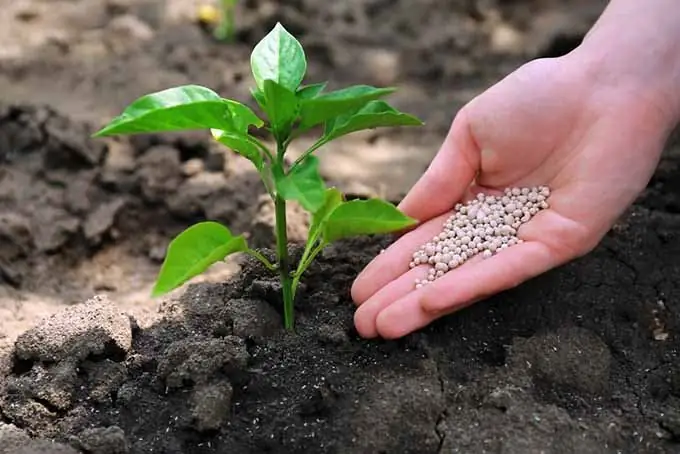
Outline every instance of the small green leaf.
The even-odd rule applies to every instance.
[[[224,131],[215,129],[211,129],[211,132],[215,140],[228,147],[235,152],[243,156],[251,161],[259,171],[263,169],[264,162],[260,149],[254,142],[252,136],[245,134],[239,134],[232,131]]]
[[[323,229],[323,236],[325,241],[330,242],[351,236],[388,233],[401,230],[417,224],[416,220],[405,215],[395,206],[380,199],[370,199],[368,200],[354,200],[340,204],[331,213],[326,220]]]
[[[359,85],[335,91],[312,98],[303,101],[301,105],[301,121],[300,128],[307,129],[336,117],[356,110],[364,106],[369,102],[385,96],[395,91],[395,88],[379,88],[363,85]]]
[[[158,296],[173,290],[192,278],[200,274],[213,264],[222,260],[227,256],[233,253],[246,251],[248,247],[243,236],[233,236],[229,229],[216,222],[208,221],[193,225],[178,235],[169,245],[166,256],[152,293],[153,296]]]
[[[309,234],[309,238],[315,238],[324,224],[328,217],[333,211],[333,210],[344,202],[344,195],[336,188],[332,187],[325,190],[324,201],[322,206],[313,214]]]
[[[305,210],[312,213],[316,212],[324,203],[325,191],[325,184],[319,173],[318,167],[319,163],[318,159],[314,156],[309,156],[295,167],[286,175],[279,170],[274,172],[275,185],[278,193],[286,200],[297,200]]]
[[[271,80],[264,80],[264,90],[265,104],[264,109],[270,121],[273,134],[280,140],[286,140],[290,134],[293,125],[299,113],[299,102],[294,92]]]
[[[324,135],[324,139],[328,141],[333,140],[339,137],[353,132],[380,127],[395,126],[419,126],[423,124],[421,120],[411,115],[397,111],[387,103],[383,101],[371,101],[356,112],[338,117],[327,122]]]
[[[235,102],[222,99],[217,93],[207,88],[195,85],[185,85],[149,94],[137,99],[124,110],[122,114],[115,118],[106,126],[96,133],[96,137],[107,136],[117,134],[129,134],[214,128],[225,129],[234,127],[235,122],[241,129],[244,123],[254,124],[260,126],[262,122],[255,114],[246,107]],[[239,115],[238,121],[233,119],[235,113]]]
[[[311,84],[310,85],[302,86],[298,89],[296,94],[298,98],[302,100],[307,99],[311,99],[316,97],[320,95],[320,94],[325,88],[327,84],[325,81],[321,83]]]
[[[305,54],[302,46],[295,37],[288,32],[281,24],[277,23],[273,29],[255,46],[251,55],[251,68],[257,87],[264,92],[264,80],[271,80],[293,92],[297,90],[306,73],[307,65]]]

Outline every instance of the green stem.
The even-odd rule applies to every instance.
[[[316,235],[313,237],[308,239],[305,249],[301,258],[299,262],[296,270],[293,274],[293,277],[297,277],[301,272],[302,266],[307,260],[309,255],[312,251],[313,247],[317,239]]]
[[[302,161],[311,154],[326,143],[326,141],[322,138],[314,144],[307,150],[297,158],[291,166],[291,170],[298,166]]]
[[[270,175],[268,172],[267,165],[265,164],[264,168],[261,170],[258,169],[258,173],[264,185],[267,192],[273,201],[275,199],[275,195]]]
[[[250,135],[249,140],[249,141],[254,144],[263,151],[263,152],[270,162],[270,163],[274,163],[275,161],[274,157],[270,151],[261,141],[256,138]]]
[[[271,271],[275,271],[277,270],[277,266],[273,264],[263,255],[258,251],[253,249],[249,249],[244,252],[259,260],[267,269]]]
[[[277,193],[274,199],[278,266],[282,290],[284,309],[284,325],[287,330],[293,330],[294,326],[294,297],[292,287],[292,280],[288,250],[286,208],[286,200]],[[273,164],[279,168],[274,170],[284,173],[284,157],[286,149],[285,144],[277,137],[277,145],[276,162]]]
[[[275,198],[275,208],[277,240],[277,255],[279,272],[282,288],[284,308],[284,325],[287,330],[292,330],[294,326],[294,305],[292,285],[290,271],[290,266],[287,245],[286,216],[286,204],[285,199],[277,195]]]
[[[303,253],[303,256],[294,275],[292,283],[292,291],[293,297],[295,296],[299,282],[304,272],[323,249],[328,243],[322,241],[309,253],[308,252],[307,248],[305,252],[309,254],[307,258]]]

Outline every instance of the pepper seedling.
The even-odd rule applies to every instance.
[[[220,19],[213,33],[216,39],[222,41],[231,42],[234,40],[235,26],[235,9],[237,0],[219,0],[220,12]]]
[[[233,42],[235,37],[235,10],[238,0],[217,0],[217,6],[213,3],[209,4],[204,4],[199,7],[197,13],[198,19],[203,23],[212,27],[212,32],[215,39],[225,42]]]
[[[361,85],[326,92],[326,83],[301,84],[308,68],[303,46],[278,22],[271,31],[253,48],[250,60],[255,85],[250,92],[266,116],[267,124],[249,107],[236,101],[223,98],[210,89],[196,85],[183,85],[143,96],[132,103],[117,117],[96,133],[94,137],[184,130],[209,129],[214,139],[252,162],[275,206],[276,260],[273,264],[260,252],[249,247],[243,235],[234,235],[227,227],[212,221],[199,222],[185,230],[171,241],[152,292],[153,296],[162,295],[182,285],[228,255],[239,252],[251,255],[280,276],[285,327],[292,330],[294,325],[294,301],[301,277],[321,251],[332,242],[353,236],[390,233],[414,226],[418,221],[407,216],[391,203],[378,198],[347,201],[337,188],[326,186],[319,172],[319,160],[313,153],[330,142],[353,132],[380,127],[423,125],[418,118],[397,110],[381,99],[395,90]],[[289,259],[286,220],[286,201],[296,201],[310,214],[310,226],[308,236],[301,258],[294,269]],[[323,127],[318,139],[291,164],[284,157],[291,141],[316,127]],[[254,128],[265,128],[273,137],[275,148],[271,150],[250,131]]]

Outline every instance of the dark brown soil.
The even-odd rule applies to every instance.
[[[593,254],[396,342],[363,341],[354,333],[348,289],[355,274],[386,242],[377,238],[351,241],[331,247],[311,270],[297,308],[297,334],[288,334],[281,329],[276,280],[248,262],[238,279],[219,284],[197,284],[162,308],[163,319],[142,330],[109,301],[100,299],[72,307],[21,335],[6,370],[0,405],[7,433],[13,425],[31,435],[54,438],[85,452],[175,453],[430,452],[586,453],[623,452],[677,452],[680,433],[680,370],[678,363],[680,217],[638,206]]]
[[[335,3],[306,0],[287,2],[241,1],[237,44],[217,44],[192,19],[194,0],[28,0],[10,3],[0,19],[0,454],[37,453],[507,453],[680,453],[680,368],[678,360],[680,311],[680,141],[674,137],[646,193],[592,254],[398,341],[362,341],[353,330],[349,288],[358,271],[386,244],[387,238],[362,238],[329,247],[307,276],[297,308],[297,333],[283,332],[276,280],[252,263],[236,257],[159,303],[147,297],[170,237],[197,220],[215,219],[246,235],[255,246],[271,246],[272,213],[255,174],[244,161],[207,142],[205,134],[152,135],[103,141],[90,139],[91,132],[139,95],[182,83],[201,83],[235,99],[248,100],[250,48],[278,19],[302,39],[310,60],[310,80],[329,79],[332,87],[358,83],[399,86],[393,103],[426,119],[425,128],[359,135],[321,153],[327,178],[356,195],[380,193],[397,200],[430,161],[459,106],[529,58],[562,54],[576,45],[605,3],[585,0],[448,1],[356,0]],[[304,236],[305,220],[291,209],[292,239]]]

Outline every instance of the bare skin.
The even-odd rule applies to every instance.
[[[406,233],[370,263],[356,279],[351,294],[358,307],[355,316],[355,326],[362,337],[398,338],[424,327],[436,319],[511,287],[590,252],[647,185],[656,167],[668,136],[680,118],[680,14],[674,0],[614,0],[578,49],[563,57],[530,61],[460,109],[437,156],[400,205],[400,209],[419,220],[421,225]],[[408,268],[412,253],[439,232],[456,202],[468,199],[477,192],[496,193],[506,187],[547,185],[551,188],[550,207],[520,228],[518,236],[526,241],[485,260],[475,258],[422,289],[414,289],[413,280],[427,277],[427,267]]]

